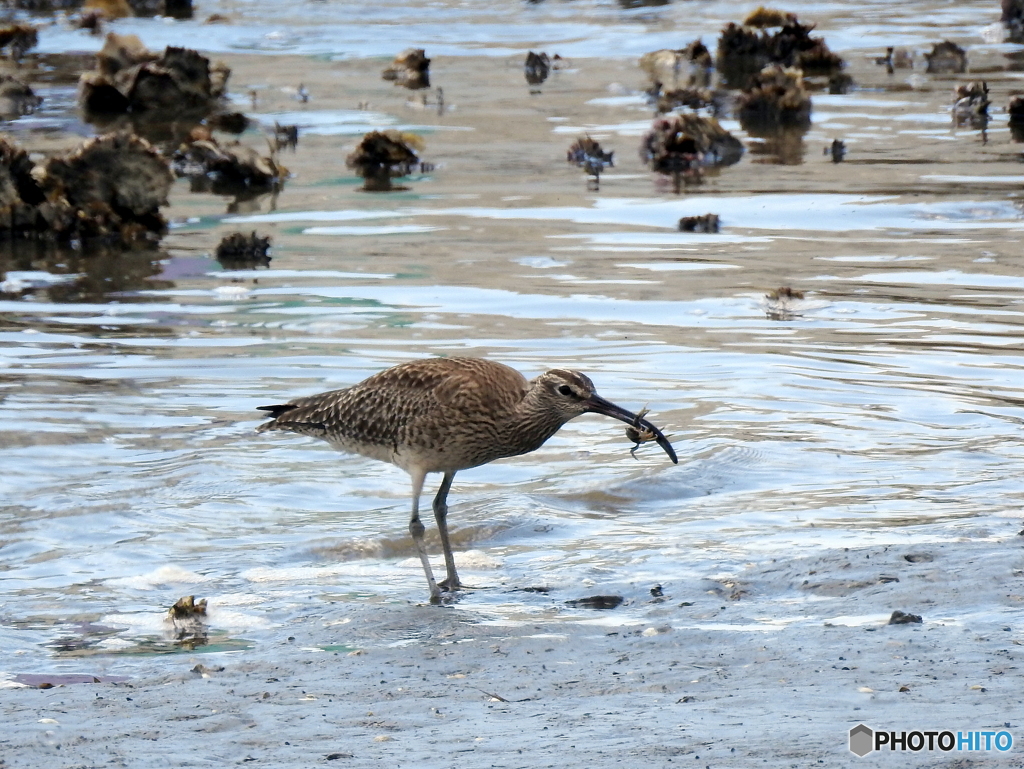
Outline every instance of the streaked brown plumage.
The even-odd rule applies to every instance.
[[[397,465],[411,474],[413,489],[412,515],[409,528],[422,563],[433,603],[440,602],[441,589],[454,591],[460,587],[447,531],[447,497],[455,472],[537,449],[570,419],[588,412],[601,413],[651,432],[674,463],[678,461],[669,440],[653,424],[597,396],[592,380],[578,372],[555,368],[529,381],[514,369],[493,361],[473,358],[431,358],[399,364],[350,387],[296,399],[284,405],[259,407],[274,417],[257,431],[285,430],[326,440],[335,448]],[[433,505],[445,558],[447,579],[439,584],[434,580],[423,540],[424,527],[417,512],[425,476],[434,471],[444,475]]]

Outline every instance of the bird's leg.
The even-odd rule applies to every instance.
[[[449,591],[454,591],[462,586],[458,577],[451,547],[447,525],[447,495],[452,483],[455,473],[445,471],[441,484],[433,502],[433,511],[438,528],[443,550],[447,574],[446,579],[439,584],[440,588]]]
[[[432,572],[424,541],[424,527],[419,516],[419,503],[425,476],[424,472],[414,472],[412,476],[413,494],[411,519],[409,525],[409,531],[413,539],[425,573],[430,593],[430,602],[434,604],[440,603],[441,591],[436,582]]]

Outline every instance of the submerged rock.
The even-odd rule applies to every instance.
[[[368,191],[390,191],[395,189],[391,179],[408,175],[415,168],[421,164],[415,149],[421,149],[422,141],[418,136],[393,130],[368,132],[356,148],[346,159],[346,165],[356,170],[364,180],[364,189]]]
[[[738,88],[746,87],[750,78],[770,64],[776,64],[786,67],[798,67],[807,75],[831,76],[842,70],[845,64],[842,58],[830,51],[823,38],[810,36],[815,25],[801,25],[794,15],[785,13],[783,24],[774,32],[750,26],[730,23],[723,29],[718,41],[717,65],[723,78],[731,87]]]
[[[194,13],[192,0],[128,0],[135,14],[142,17],[161,16],[179,19],[192,19]]]
[[[791,321],[800,316],[797,308],[804,298],[804,292],[798,290],[788,286],[783,286],[768,292],[765,296],[765,307],[766,316],[769,320],[786,321]]]
[[[802,74],[799,69],[783,67],[779,65],[769,65],[752,78],[750,86],[739,95],[736,106],[738,118],[744,130],[757,132],[772,131],[780,127],[805,128],[810,126],[811,99],[803,84]]]
[[[250,269],[261,266],[268,268],[271,260],[269,255],[271,239],[269,236],[258,236],[254,230],[250,235],[238,232],[225,236],[218,245],[215,252],[215,258],[226,269]]]
[[[933,74],[942,74],[965,73],[967,65],[967,59],[965,50],[952,41],[947,40],[940,43],[934,44],[931,52],[924,55],[927,61],[926,72]]]
[[[430,87],[429,72],[430,59],[425,57],[425,49],[408,49],[396,57],[394,61],[382,73],[383,79],[393,81],[398,85],[411,89],[422,89]]]
[[[654,172],[671,176],[677,189],[680,181],[698,181],[703,167],[731,165],[739,161],[743,152],[743,144],[720,125],[716,119],[703,117],[695,114],[679,114],[655,119],[649,132],[643,137],[640,150],[641,159],[651,167]]]

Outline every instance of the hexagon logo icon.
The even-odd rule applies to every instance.
[[[873,730],[869,727],[861,723],[850,729],[849,734],[849,750],[859,757],[864,757],[873,750]]]

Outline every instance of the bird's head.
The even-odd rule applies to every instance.
[[[599,396],[592,381],[585,375],[579,372],[553,368],[531,381],[530,395],[536,406],[547,413],[556,414],[562,424],[585,413],[596,413],[605,415],[639,428],[644,428],[652,432],[657,442],[675,464],[678,460],[670,442],[657,427],[644,418],[616,405]]]

